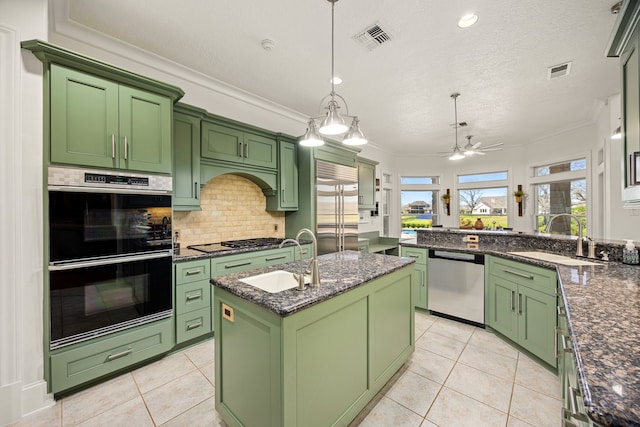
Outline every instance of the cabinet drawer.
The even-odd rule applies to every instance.
[[[518,284],[533,288],[551,295],[555,295],[557,287],[557,275],[555,271],[515,261],[503,259],[496,257],[489,257],[489,274],[505,279]]]
[[[298,250],[297,246],[295,247],[286,248],[262,251],[256,256],[256,260],[261,267],[266,266],[276,265],[284,263],[294,261],[294,248],[296,252]]]
[[[259,263],[254,254],[242,254],[244,255],[228,256],[211,259],[211,270],[213,276],[245,271],[259,267]]]
[[[154,322],[147,325],[141,326],[90,342],[76,344],[73,348],[52,354],[50,358],[51,368],[51,384],[52,392],[56,393],[90,381],[161,354],[170,350],[174,345],[174,327],[173,318]]]
[[[209,280],[204,280],[195,282],[176,287],[176,314],[179,315],[187,313],[192,311],[210,307],[211,287]]]
[[[211,309],[208,307],[202,309],[183,314],[176,317],[176,339],[177,343],[181,343],[205,334],[211,332]]]
[[[404,247],[403,245],[401,253],[403,257],[408,257],[416,259],[416,264],[427,265],[427,248],[422,248]]]
[[[209,259],[199,260],[175,264],[176,272],[176,285],[180,285],[206,279],[210,279],[210,265],[211,261]]]

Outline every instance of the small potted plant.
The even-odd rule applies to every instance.
[[[521,203],[522,201],[522,199],[525,194],[522,190],[517,190],[512,194],[515,196],[515,200],[517,203]]]
[[[444,193],[441,197],[446,205],[450,203],[450,197],[451,197],[449,193]]]

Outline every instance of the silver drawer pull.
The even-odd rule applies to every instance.
[[[198,293],[198,294],[191,295],[187,295],[186,297],[186,301],[191,301],[199,299],[203,298],[202,297],[202,293]]]
[[[285,259],[286,257],[286,255],[282,255],[284,256],[279,256],[275,257],[265,258],[266,261],[272,261],[281,259]]]
[[[515,291],[513,290],[511,290],[511,311],[515,311]]]
[[[565,307],[559,306],[557,306],[557,315],[560,317],[566,317],[566,311]]]
[[[417,255],[408,255],[409,257],[417,259],[421,257]]]
[[[571,409],[571,417],[577,420],[587,422],[590,420],[584,413],[579,413],[577,409],[578,405],[577,402],[577,398],[581,396],[580,392],[574,387],[569,387],[569,393],[570,397],[569,401]]]
[[[572,352],[572,350],[571,346],[567,343],[567,339],[566,335],[563,334],[561,337],[562,341],[563,352],[570,353]]]
[[[203,273],[199,270],[188,270],[190,271],[186,271],[185,274],[187,276],[191,276]]]
[[[187,325],[187,331],[188,331],[201,327],[203,324],[202,320],[201,322],[200,320],[199,322],[193,323]]]
[[[111,355],[107,356],[107,361],[112,361],[126,356],[132,353],[134,351],[130,348],[128,348],[128,349],[119,353],[113,354],[109,354]]]
[[[225,267],[227,269],[239,267],[244,266],[251,265],[252,262],[250,261],[247,262],[235,264],[226,264]]]
[[[112,159],[115,159],[115,136],[113,133],[111,136]]]
[[[503,269],[503,272],[507,273],[520,277],[525,278],[529,280],[533,280],[534,278],[534,276],[525,274],[515,271],[507,269]]]

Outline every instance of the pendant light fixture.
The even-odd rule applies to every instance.
[[[465,158],[465,156],[458,144],[458,128],[459,126],[457,116],[457,98],[461,95],[458,93],[454,93],[450,96],[454,101],[454,116],[455,120],[454,124],[455,134],[455,146],[451,154],[448,158],[451,160],[460,160]]]
[[[328,111],[321,122],[319,129],[317,128],[316,119],[321,119],[323,116],[313,117],[308,120],[308,126],[306,131],[299,141],[300,145],[307,146],[318,146],[324,144],[321,135],[336,135],[345,134],[343,143],[347,145],[362,145],[368,142],[360,128],[357,116],[351,116],[346,101],[342,96],[335,92],[334,75],[334,14],[335,3],[339,0],[328,0],[331,4],[331,92],[320,101],[320,108],[327,99],[329,101],[324,108]],[[339,101],[340,99],[343,104],[346,111],[345,117],[353,119],[349,127],[338,111],[341,107]]]

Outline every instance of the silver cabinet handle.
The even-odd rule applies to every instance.
[[[518,293],[518,312],[521,316],[522,314],[522,294],[520,293]]]
[[[112,361],[126,356],[132,353],[134,351],[130,348],[128,348],[128,349],[119,353],[107,355],[107,361]]]
[[[187,331],[188,331],[201,327],[203,324],[203,322],[201,321],[193,323],[187,325]]]
[[[417,259],[420,257],[417,255],[409,255],[407,256],[415,259]]]
[[[247,262],[235,264],[226,264],[225,267],[226,269],[238,267],[250,265],[253,263],[250,261]]]
[[[199,299],[203,298],[202,297],[202,293],[197,293],[199,294],[187,295],[186,298],[186,302],[191,301]]]
[[[247,158],[249,157],[249,148],[248,143],[245,143],[244,146],[244,157]]]
[[[185,276],[191,276],[203,273],[199,270],[189,270],[185,272]]]
[[[533,280],[534,278],[534,276],[525,274],[515,271],[507,269],[503,269],[503,272],[514,275],[520,277],[525,278],[529,280]]]
[[[566,335],[563,334],[561,340],[562,338],[562,344],[563,352],[570,353],[572,352],[572,347],[568,344],[566,339],[567,339]]]
[[[566,317],[566,311],[565,307],[557,306],[557,315],[560,317]]]
[[[282,194],[281,199],[284,203],[285,199],[285,195],[286,195],[285,191],[285,187],[286,186],[282,185],[281,192]]]
[[[511,290],[511,311],[515,311],[515,291],[513,290]]]
[[[194,191],[195,199],[198,199],[198,184],[196,181],[194,184]]]
[[[238,157],[243,157],[243,143],[238,141],[237,152]]]
[[[285,259],[286,257],[286,255],[281,255],[283,256],[278,256],[265,258],[265,261],[272,261],[281,259]]]
[[[557,325],[554,329],[554,353],[556,357],[556,359],[559,359],[561,355],[560,354],[558,351],[558,344],[559,334],[561,331],[561,330]]]
[[[115,134],[112,134],[111,137],[111,141],[112,155],[112,159],[115,159]]]
[[[124,138],[124,159],[127,160],[128,158],[128,140],[126,135]]]
[[[578,397],[581,396],[580,392],[574,387],[569,387],[569,401],[571,409],[571,417],[577,420],[587,422],[589,421],[588,417],[584,414],[578,412],[577,407],[578,407],[577,400]]]

